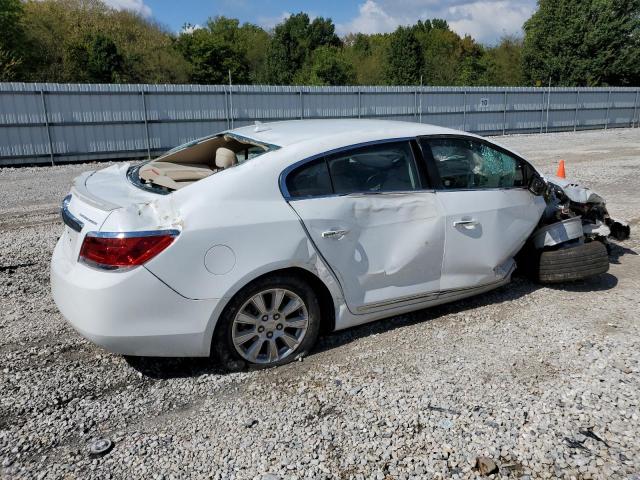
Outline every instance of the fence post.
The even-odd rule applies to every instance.
[[[146,140],[147,156],[149,160],[151,159],[150,150],[150,141],[148,121],[146,102],[145,94],[144,90],[141,90],[141,94],[143,110],[145,131],[146,135]]]
[[[540,132],[538,133],[542,133],[543,131],[543,126],[544,110],[545,92],[546,91],[542,90],[541,108],[540,123]]]
[[[361,90],[362,89],[358,88],[358,118],[361,118]]]
[[[232,87],[233,86],[229,85],[229,109],[230,125],[232,130],[234,127],[233,102],[232,104]]]
[[[467,92],[465,89],[463,92],[463,131],[466,131],[466,120],[467,102]]]
[[[551,91],[549,87],[547,98],[546,121],[545,122],[545,133],[548,133],[549,115],[550,101],[551,95]]]
[[[422,90],[423,90],[421,85],[419,96],[419,123],[422,123],[422,94],[423,94]]]
[[[55,165],[54,160],[54,155],[52,142],[49,122],[48,118],[48,114],[45,97],[45,94],[43,90],[40,90],[40,94],[41,98],[43,111],[46,130],[50,158],[52,167]]]
[[[580,92],[578,88],[576,91],[576,103],[574,119],[574,126],[573,131],[576,132],[577,126],[578,111],[579,101],[579,94]]]
[[[299,91],[300,109],[300,119],[302,120],[304,117],[304,111],[303,94],[303,90],[301,86]]]
[[[505,135],[506,125],[506,119],[507,99],[507,90],[505,89],[504,95],[503,114],[503,124],[502,133],[503,137]]]
[[[637,112],[638,102],[639,90],[636,90],[636,94],[634,104],[634,112],[632,122],[632,128],[636,127],[635,126],[636,121],[637,117]]]
[[[418,118],[418,92],[416,89],[414,92],[414,120]]]
[[[608,93],[607,102],[607,108],[605,124],[605,130],[609,129],[608,128],[609,118],[610,109],[611,88]]]
[[[227,128],[228,130],[230,127],[230,121],[228,108],[227,91],[225,86],[223,89],[224,100],[225,116]]]

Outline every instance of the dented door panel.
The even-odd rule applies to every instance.
[[[446,216],[445,225],[445,249],[440,290],[447,290],[470,287],[499,281],[511,273],[514,266],[513,259],[537,225],[545,208],[544,198],[534,196],[527,189],[514,188],[512,189],[462,190],[438,191],[436,195]]]
[[[356,194],[290,201],[291,205],[302,219],[311,238],[340,281],[348,308],[355,314],[385,309],[390,302],[423,295],[436,295],[440,287],[440,277],[444,244],[444,219],[434,192],[420,192],[406,193]]]

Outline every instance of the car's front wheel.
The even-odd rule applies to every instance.
[[[561,248],[556,250],[544,251],[540,254],[538,272],[538,281],[545,284],[566,282],[579,280],[607,272],[609,268],[609,260],[607,250],[604,244],[598,241],[592,241],[565,248]]]
[[[231,301],[222,314],[212,342],[212,352],[216,354],[225,368],[229,370],[240,370],[247,366],[269,367],[284,364],[309,353],[318,338],[320,322],[320,307],[313,289],[303,281],[294,277],[275,275],[259,279],[241,290]]]

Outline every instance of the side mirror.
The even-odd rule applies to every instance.
[[[545,191],[547,186],[545,181],[537,174],[533,174],[529,182],[528,187],[529,191],[533,193],[534,195],[538,196],[543,195]]]

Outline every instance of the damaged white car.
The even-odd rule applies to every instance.
[[[482,293],[509,282],[518,252],[540,281],[565,281],[608,271],[607,237],[625,238],[629,227],[609,218],[603,199],[590,191],[557,178],[543,179],[523,157],[486,139],[471,134],[423,124],[368,120],[302,120],[247,126],[185,144],[152,161],[137,165],[123,164],[80,175],[61,206],[65,228],[52,256],[51,271],[52,294],[61,312],[84,337],[115,353],[145,356],[218,356],[228,369],[252,365],[277,365],[309,353],[321,331],[332,331]]]

